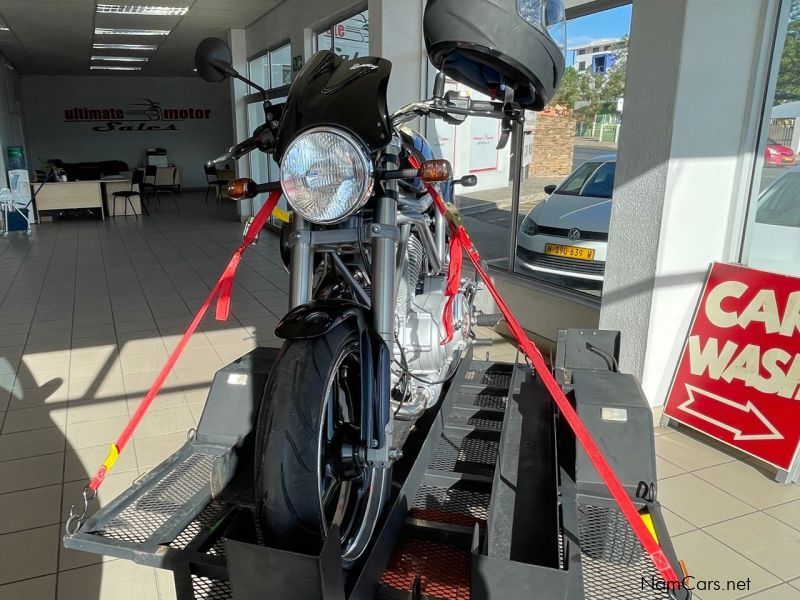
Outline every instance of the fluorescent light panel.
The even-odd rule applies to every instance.
[[[89,70],[104,70],[127,71],[140,71],[142,67],[126,66],[98,65],[91,65]]]
[[[136,15],[163,16],[183,16],[188,12],[189,7],[144,6],[139,5],[97,4],[96,13],[106,13]]]
[[[107,43],[93,43],[93,48],[99,50],[125,50],[148,51],[155,51],[158,45],[140,44]]]
[[[4,25],[0,25],[0,31],[10,31],[10,29],[8,26]]]
[[[94,33],[97,35],[115,35],[138,36],[165,36],[169,34],[171,30],[149,29],[138,29],[116,28],[95,28]]]
[[[90,57],[92,61],[103,61],[126,62],[146,62],[150,59],[146,57],[115,56],[100,56],[94,55]]]

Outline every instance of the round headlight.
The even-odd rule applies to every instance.
[[[362,207],[370,197],[373,188],[372,165],[369,156],[356,139],[343,131],[327,128],[315,128],[299,136],[289,144],[283,156],[281,164],[281,186],[290,206],[304,219],[319,224],[332,224],[344,220]]]

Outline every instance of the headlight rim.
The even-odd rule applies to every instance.
[[[374,192],[375,184],[375,165],[370,152],[367,147],[356,135],[341,127],[322,125],[311,127],[300,132],[287,145],[282,157],[280,168],[280,182],[282,191],[293,211],[310,222],[319,225],[333,225],[338,224],[348,219],[364,207]],[[286,158],[297,143],[304,137],[319,133],[326,133],[339,136],[352,146],[367,176],[364,189],[358,202],[354,203],[352,207],[342,215],[334,219],[321,220],[317,219],[311,219],[301,214],[292,201],[284,186],[283,169],[283,164]]]

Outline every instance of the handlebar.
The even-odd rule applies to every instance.
[[[255,149],[260,149],[266,152],[270,152],[274,141],[274,137],[272,131],[265,124],[256,129],[252,136],[230,148],[227,152],[216,158],[208,161],[206,164],[210,167],[222,162],[239,159]]]
[[[459,122],[469,116],[519,120],[524,118],[521,110],[509,109],[503,102],[491,101],[477,101],[469,98],[451,97],[446,96],[442,98],[435,98],[410,104],[401,108],[391,116],[391,121],[394,126],[398,126],[420,116],[431,116],[435,118],[451,119],[459,117],[464,117]]]

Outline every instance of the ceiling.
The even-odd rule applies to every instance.
[[[228,29],[245,27],[285,0],[101,0],[101,4],[117,4],[190,7],[185,16],[154,16],[96,13],[96,2],[92,0],[0,0],[0,19],[11,31],[0,31],[0,50],[22,74],[192,76],[194,50],[199,41],[208,36],[215,36],[226,39]],[[141,65],[141,71],[90,71],[90,57],[94,55],[145,56],[150,59],[145,63],[118,63],[126,66]],[[94,35],[94,27],[113,28],[172,29],[168,36]],[[92,42],[113,43],[158,44],[157,51],[93,50]],[[116,64],[107,62],[93,64]]]

